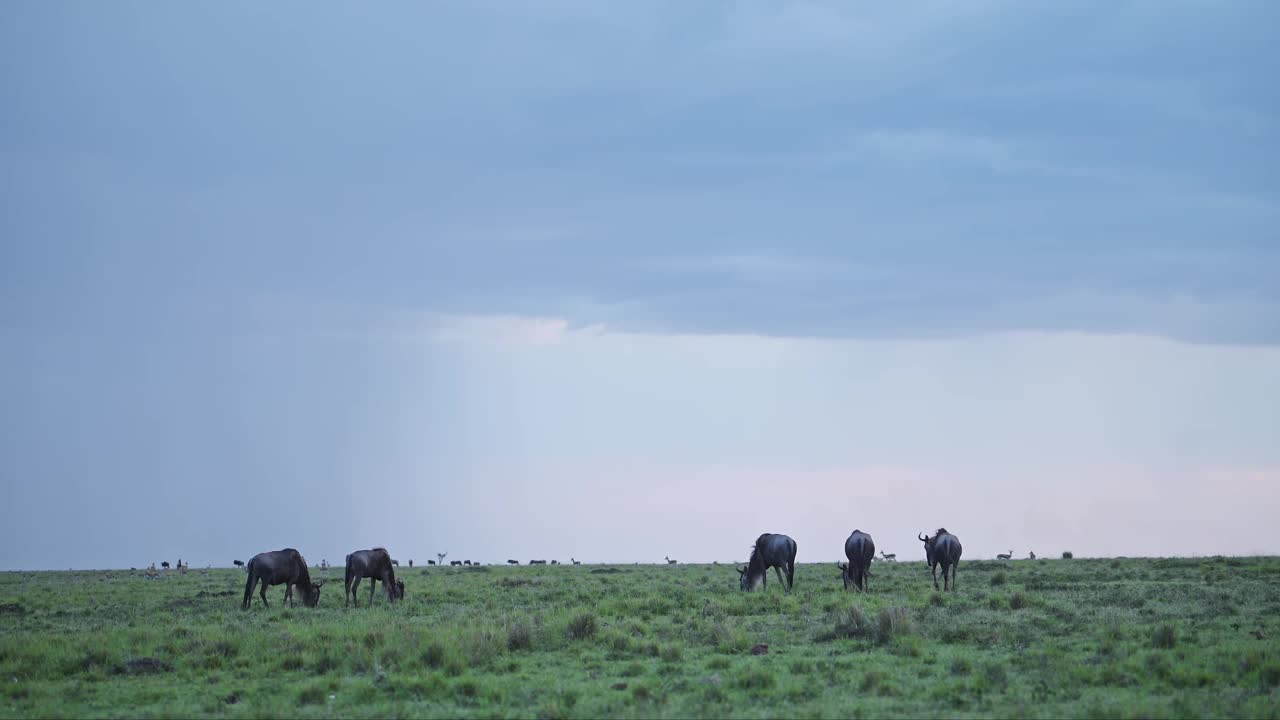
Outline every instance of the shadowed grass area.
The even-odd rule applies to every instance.
[[[180,573],[149,581],[139,572],[0,573],[0,717],[386,717],[685,717],[689,716],[916,717],[1280,717],[1280,558],[1205,558],[961,562],[958,593],[935,593],[923,562],[876,564],[870,594],[847,593],[829,564],[799,565],[791,596],[772,583],[766,593],[741,593],[733,566],[572,566],[403,569],[408,599],[395,607],[342,608],[340,570],[316,571],[329,579],[317,610],[281,606],[282,587],[269,592],[272,608],[239,609],[245,575],[237,570]]]

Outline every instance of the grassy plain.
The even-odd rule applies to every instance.
[[[957,593],[935,594],[923,562],[876,564],[869,595],[844,592],[833,564],[797,566],[795,593],[786,597],[772,576],[766,593],[742,594],[730,565],[487,567],[468,569],[402,569],[409,596],[401,606],[343,609],[340,569],[330,569],[318,610],[282,607],[283,587],[270,590],[271,607],[240,611],[244,574],[238,570],[191,571],[151,581],[132,571],[0,573],[0,717],[690,717],[1280,717],[1280,558],[963,561]],[[768,644],[767,654],[751,654],[756,644]]]

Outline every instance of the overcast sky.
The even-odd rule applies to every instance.
[[[1280,3],[926,1],[905,6],[839,2],[434,2],[377,7],[280,3],[3,2],[0,16],[0,568],[129,567],[181,557],[197,567],[293,545],[313,562],[384,544],[399,558],[639,560],[740,561],[759,532],[790,533],[804,562],[835,560],[854,527],[906,560],[924,557],[915,533],[944,526],[962,538],[966,555],[1139,555],[1280,553],[1280,222]]]

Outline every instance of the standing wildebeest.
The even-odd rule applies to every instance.
[[[233,560],[233,565],[237,567],[244,567],[245,563],[243,561],[236,559],[238,560]]]
[[[942,589],[948,589],[948,569],[950,569],[950,588],[953,592],[956,587],[956,571],[962,552],[962,546],[957,537],[951,534],[944,528],[939,528],[933,537],[927,537],[922,534],[917,537],[924,543],[927,561],[931,569],[935,590],[939,589],[936,574],[938,564],[942,566],[944,583]]]
[[[428,560],[428,565],[435,565],[437,564],[436,561],[432,560]]]
[[[544,560],[530,560],[528,564],[531,565],[546,565],[548,561]]]
[[[513,565],[519,565],[519,561],[517,560],[512,559],[508,559],[506,564]]]
[[[740,588],[745,591],[753,591],[758,587],[762,589],[767,588],[767,569],[772,567],[787,593],[792,589],[794,574],[794,562],[797,550],[797,546],[794,540],[786,535],[766,533],[758,537],[753,548],[746,567],[739,569],[740,577]],[[785,568],[786,574],[785,581],[782,573]]]
[[[412,558],[408,559],[408,564],[409,568],[413,568],[414,566],[414,562]]]
[[[845,590],[849,589],[851,585],[864,593],[867,589],[867,580],[870,576],[870,568],[871,562],[875,555],[875,545],[870,535],[855,529],[846,540],[844,549],[848,562],[842,566],[842,576]]]
[[[165,569],[169,569],[171,564],[167,561],[162,561],[161,566],[161,567]]]
[[[288,548],[282,550],[266,552],[256,555],[247,563],[248,577],[242,607],[249,610],[252,593],[256,584],[261,583],[260,595],[264,605],[269,607],[266,596],[267,586],[286,584],[285,600],[292,605],[294,585],[300,589],[305,607],[316,607],[319,600],[321,585],[326,581],[312,582],[305,559],[296,549]]]
[[[344,599],[344,608],[353,600],[358,608],[357,588],[362,578],[370,579],[370,596],[369,607],[373,603],[377,581],[382,580],[389,603],[404,598],[404,581],[396,579],[393,567],[395,563],[385,548],[378,548],[356,551],[346,556]]]
[[[456,560],[452,560],[454,561],[450,561],[450,566],[462,566],[462,561]]]

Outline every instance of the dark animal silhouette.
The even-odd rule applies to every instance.
[[[550,562],[551,565],[557,565],[559,564],[558,560],[553,559]]]
[[[767,569],[772,566],[785,592],[789,593],[793,585],[794,571],[794,562],[797,550],[797,546],[794,540],[786,535],[765,533],[757,538],[746,566],[739,570],[740,578],[740,588],[745,591],[753,591],[758,587],[764,590],[767,586]],[[784,568],[786,573],[785,581],[783,577]]]
[[[1033,560],[1037,558],[1033,550],[1029,554],[1029,559]]]
[[[344,593],[344,607],[354,600],[358,608],[357,590],[361,580],[367,577],[370,581],[370,596],[369,607],[373,603],[377,581],[382,580],[388,603],[404,598],[404,581],[396,579],[393,567],[396,563],[391,558],[387,550],[381,547],[368,550],[360,550],[346,555]]]
[[[1011,549],[1008,554],[997,554],[997,560],[1009,560],[1012,558],[1013,552]]]
[[[866,592],[867,588],[867,581],[870,576],[870,566],[875,554],[875,546],[871,535],[855,529],[846,540],[844,549],[848,562],[842,566],[842,577],[846,591],[851,585],[860,591]]]
[[[305,559],[296,549],[288,548],[280,550],[261,553],[253,557],[247,564],[248,576],[242,607],[246,611],[250,606],[252,593],[256,584],[261,583],[260,595],[264,605],[268,607],[266,592],[268,586],[286,584],[286,590],[284,600],[292,605],[294,586],[298,588],[306,607],[317,607],[320,595],[320,588],[324,581],[312,582]]]
[[[670,559],[668,556],[664,556],[665,561],[666,559],[667,564],[672,565],[677,564],[677,562],[679,561]]]
[[[571,561],[573,565],[577,566],[583,564],[579,561],[578,561],[572,557],[571,556]]]
[[[469,566],[472,564],[470,560],[465,560],[461,562],[464,565]]]
[[[409,559],[408,562],[409,569],[414,567],[414,563],[413,559]]]
[[[548,561],[544,560],[530,560],[528,564],[531,565],[546,565]]]
[[[165,569],[169,569],[170,567],[170,563],[166,561],[162,561],[161,566],[161,567]]]
[[[455,561],[450,561],[450,566],[462,566],[462,561],[454,560]]]
[[[506,564],[513,565],[519,565],[519,561],[517,560],[512,559],[508,559]]]
[[[392,559],[391,564],[396,567],[399,567],[399,564],[398,560]]]
[[[884,561],[889,562],[896,562],[896,554],[887,554],[882,551],[880,553]]]
[[[233,565],[237,567],[244,567],[245,563],[243,561],[236,559],[238,560],[233,560]]]
[[[917,538],[924,543],[927,561],[931,569],[935,590],[939,589],[937,581],[937,566],[941,564],[943,573],[943,590],[948,589],[948,569],[950,569],[950,590],[954,591],[956,587],[956,572],[962,552],[962,546],[957,537],[951,534],[944,528],[939,528],[933,537],[927,537],[921,534]]]
[[[428,565],[435,565],[437,564],[436,561],[430,560],[428,560]]]

